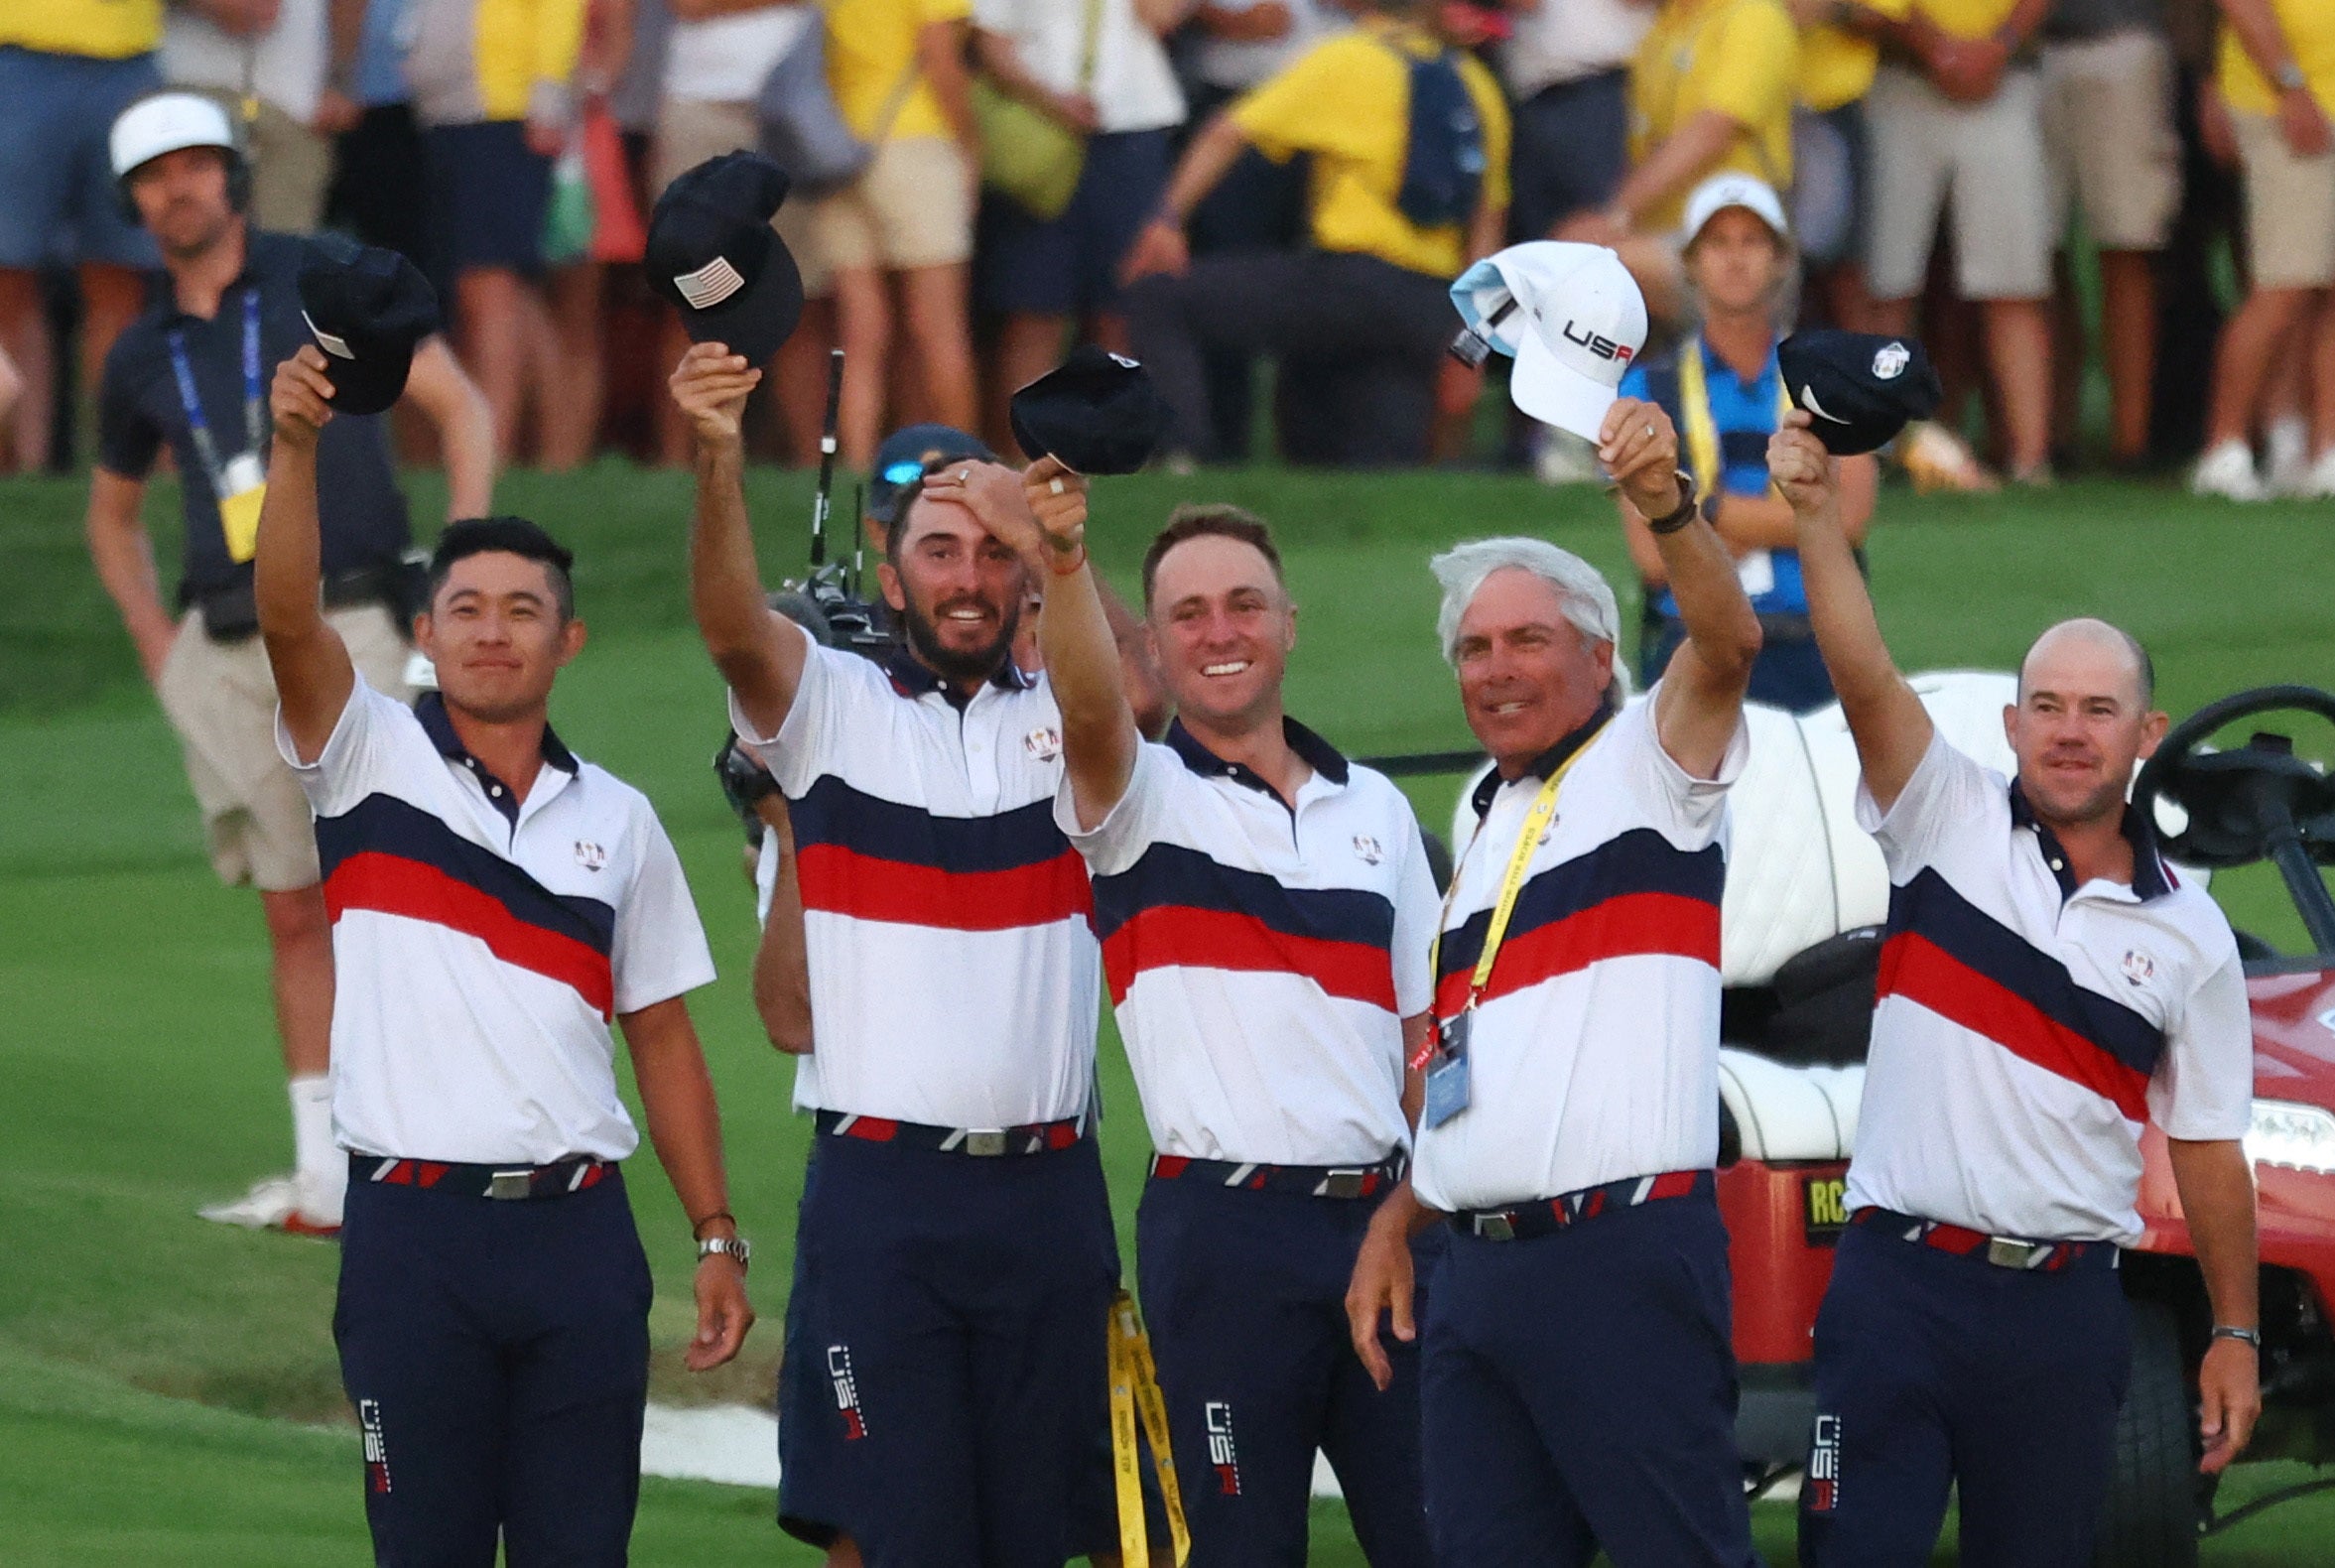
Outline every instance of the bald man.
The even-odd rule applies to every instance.
[[[1792,506],[1814,631],[1861,756],[1860,822],[1882,847],[1892,889],[1860,1127],[1846,1195],[1852,1214],[1815,1331],[1817,1410],[1801,1503],[1801,1561],[1875,1568],[1928,1563],[1951,1488],[1959,1486],[1963,1560],[2005,1568],[2089,1563],[2131,1359],[2118,1249],[2139,1241],[2140,1134],[2150,1119],[2162,1129],[2210,1301],[2213,1329],[2198,1376],[2202,1472],[2219,1472],[2245,1447],[2260,1409],[2254,1191],[2243,1149],[2253,1091],[2251,1036],[2239,953],[2227,921],[2202,889],[2181,883],[2159,856],[2151,825],[2126,807],[2134,771],[2165,733],[2147,655],[2131,635],[2098,619],[2064,620],[2039,636],[2022,662],[2016,703],[2004,711],[2016,780],[1986,770],[1946,742],[1893,665],[1842,527],[1836,466],[1795,412],[1769,446],[1769,472]]]

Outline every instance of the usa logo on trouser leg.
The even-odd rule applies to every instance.
[[[1204,1406],[1204,1424],[1207,1431],[1209,1459],[1223,1496],[1239,1497],[1241,1492],[1230,1403],[1223,1401],[1207,1401]]]
[[[1805,1475],[1806,1483],[1805,1509],[1813,1513],[1829,1513],[1837,1509],[1841,1463],[1841,1421],[1836,1414],[1819,1413],[1814,1420],[1812,1439]]]
[[[845,1440],[854,1440],[864,1437],[866,1430],[847,1346],[838,1344],[829,1347],[827,1353],[828,1368],[839,1410],[843,1419]]]
[[[391,1491],[391,1480],[386,1458],[386,1445],[378,1402],[370,1399],[362,1399],[357,1405],[362,1441],[362,1450],[367,1490],[373,1495],[388,1495]]]

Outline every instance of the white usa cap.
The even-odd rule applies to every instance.
[[[1706,180],[1692,192],[1687,201],[1681,234],[1684,243],[1691,245],[1708,222],[1723,209],[1741,207],[1761,219],[1778,239],[1788,239],[1790,230],[1780,199],[1772,187],[1752,176],[1740,173],[1723,173]]]
[[[1638,286],[1617,254],[1607,247],[1556,241],[1534,241],[1507,248],[1474,265],[1451,286],[1453,301],[1468,327],[1516,360],[1509,385],[1514,405],[1535,419],[1595,442],[1619,383],[1642,349],[1647,332],[1646,309]]]
[[[159,92],[131,104],[114,120],[109,139],[110,165],[117,180],[151,160],[185,148],[213,147],[234,153],[238,146],[226,111],[209,98],[187,92]]]

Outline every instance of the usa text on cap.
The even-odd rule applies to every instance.
[[[766,361],[795,329],[804,306],[803,284],[793,256],[769,225],[790,187],[780,167],[755,153],[739,151],[710,159],[678,177],[657,200],[650,222],[644,264],[653,289],[677,307],[691,340],[719,342],[756,365]]]
[[[1646,309],[1638,286],[1613,250],[1604,247],[1556,241],[1538,241],[1512,246],[1477,263],[1451,285],[1453,301],[1477,344],[1515,356],[1509,391],[1516,407],[1536,419],[1594,441],[1624,373],[1642,349],[1647,330]]]

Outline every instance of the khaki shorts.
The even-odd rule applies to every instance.
[[[2272,117],[2232,110],[2246,190],[2248,239],[2253,285],[2258,289],[2315,289],[2335,284],[2335,152],[2305,159],[2294,155]]]
[[[244,131],[253,172],[251,214],[259,228],[301,235],[314,233],[321,225],[333,164],[332,140],[292,118],[272,103],[261,102],[256,120]],[[203,94],[220,103],[239,126],[241,122],[240,94],[209,89]]]
[[[1871,292],[1880,300],[1906,300],[1921,293],[1941,207],[1950,205],[1960,292],[1973,300],[2037,300],[2052,293],[2051,262],[2056,236],[2043,153],[2038,72],[2025,66],[2006,70],[1996,97],[1981,105],[1954,104],[1920,75],[1886,65],[1880,69],[1865,104],[1871,144],[1872,190],[1869,265]]]
[[[851,186],[823,198],[813,208],[813,223],[826,264],[834,270],[909,270],[962,263],[970,259],[973,246],[973,195],[962,149],[946,137],[914,137],[882,143],[869,167]]]
[[[213,868],[223,882],[277,892],[313,886],[321,877],[310,806],[296,776],[282,760],[275,741],[277,695],[260,636],[231,643],[213,642],[202,630],[198,611],[188,612],[161,674],[158,691],[163,710],[182,740],[191,785],[202,815]],[[402,679],[409,648],[388,611],[376,605],[327,611],[327,620],[342,638],[360,675],[378,690],[404,700],[412,695]]]
[[[660,194],[682,174],[708,160],[735,150],[756,148],[760,136],[756,106],[751,102],[722,102],[667,98],[659,106],[650,171],[652,188]],[[832,293],[832,274],[825,262],[814,231],[816,203],[790,196],[773,216],[772,225],[793,256],[801,273],[807,298],[823,298]]]
[[[2093,242],[2105,250],[2160,250],[2167,242],[2180,197],[2180,148],[2173,117],[2173,62],[2168,41],[2152,31],[2137,29],[2091,40],[2047,45],[2041,54],[2042,119],[2052,190],[2051,212],[2065,216],[2072,202],[2080,205]]]

